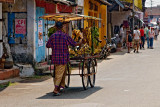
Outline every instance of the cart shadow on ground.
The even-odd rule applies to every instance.
[[[54,96],[52,92],[48,93],[45,93],[47,94],[43,96],[36,99],[84,99],[93,94],[101,90],[103,88],[101,87],[97,87],[99,86],[92,88],[88,88],[88,90],[84,90],[82,87],[71,87],[66,89],[62,92],[60,96]]]

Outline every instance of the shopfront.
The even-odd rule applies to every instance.
[[[99,0],[85,0],[84,3],[84,15],[91,16],[95,17],[100,18],[103,20],[101,21],[95,21],[95,26],[99,28],[99,35],[100,33],[99,39],[103,41],[102,42],[101,47],[103,47],[105,43],[105,40],[103,39],[105,35],[106,37],[107,33],[107,6],[105,6],[109,3],[107,2],[101,2],[101,0],[97,1]],[[91,26],[91,21],[85,21],[84,24],[84,28],[88,26]]]

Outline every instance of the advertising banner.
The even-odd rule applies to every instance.
[[[44,21],[40,20],[38,22],[38,46],[41,47],[43,46],[43,22]]]
[[[26,19],[15,19],[15,34],[26,34]]]

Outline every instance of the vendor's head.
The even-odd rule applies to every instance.
[[[141,29],[144,29],[143,25],[142,27],[141,25]]]
[[[130,34],[132,32],[129,30],[127,30],[127,34]]]
[[[122,24],[121,23],[120,28],[124,27],[124,24]]]
[[[60,30],[63,28],[63,23],[58,21],[57,23],[56,21],[56,27],[59,31]]]
[[[151,27],[152,32],[154,29],[154,27]]]
[[[138,26],[136,24],[135,29],[136,30],[138,30]]]

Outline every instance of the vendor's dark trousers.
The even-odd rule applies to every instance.
[[[143,48],[144,48],[145,41],[145,37],[143,37],[145,36],[141,37],[141,41],[142,41],[140,45],[140,49]]]
[[[145,38],[147,39],[147,48],[151,47],[150,46],[150,41],[149,37]]]
[[[155,35],[155,40],[157,40],[157,36],[159,35]]]
[[[154,38],[150,38],[150,48],[153,48],[153,42]]]

